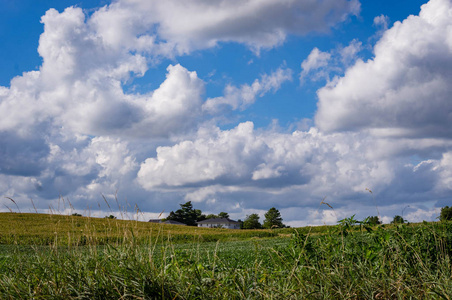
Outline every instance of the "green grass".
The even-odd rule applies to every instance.
[[[267,231],[240,231],[190,228],[140,222],[50,215],[4,214],[0,216],[2,223],[0,253],[0,299],[7,299],[303,299],[450,299],[452,295],[452,272],[450,259],[452,252],[452,223],[427,223],[393,226],[364,227],[344,225]],[[82,236],[87,237],[84,243],[79,242]]]
[[[41,245],[52,245],[56,243],[60,245],[88,245],[121,244],[132,239],[135,244],[146,244],[165,241],[178,242],[233,240],[247,239],[254,237],[275,237],[281,233],[274,230],[236,230],[203,228],[152,223],[139,221],[131,221],[103,218],[95,218],[66,215],[19,213],[0,213],[0,244]]]

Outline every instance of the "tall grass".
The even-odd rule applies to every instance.
[[[238,231],[181,227],[141,222],[48,215],[4,214],[0,218],[5,225],[0,230],[0,297],[6,299],[298,299],[450,299],[452,295],[452,275],[450,258],[452,253],[452,223],[427,223],[393,226],[347,226],[346,222],[333,226],[265,231]],[[9,224],[3,221],[9,218]]]

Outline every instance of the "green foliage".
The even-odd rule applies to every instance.
[[[391,224],[402,224],[406,222],[406,220],[402,219],[404,218],[398,215],[396,215],[391,222]]]
[[[193,204],[192,206],[191,201],[189,201],[184,204],[180,204],[181,209],[179,209],[175,212],[171,211],[169,215],[166,219],[167,220],[172,220],[183,223],[189,226],[196,226],[198,221],[204,220],[206,217],[202,214],[201,210],[195,209],[193,209]]]
[[[24,235],[44,228],[46,234],[58,237],[45,247],[40,244],[18,245],[20,238],[0,246],[0,299],[452,299],[452,271],[450,267],[452,252],[452,222],[442,222],[374,227],[371,231],[361,229],[369,225],[369,220],[358,221],[354,216],[341,220],[338,225],[284,229],[247,231],[219,229],[206,229],[131,221],[68,216],[25,214],[0,214],[0,237],[11,235]],[[62,239],[74,232],[83,230],[84,244],[64,244]],[[229,236],[234,234],[247,235],[246,241],[221,241],[218,236]],[[99,228],[107,232],[105,245],[92,244],[103,234]],[[148,239],[138,243],[145,234]],[[280,233],[288,237],[277,237]]]
[[[344,236],[347,236],[350,232],[353,226],[361,222],[355,219],[355,215],[350,216],[352,217],[342,219],[338,221],[339,226],[338,224],[339,233]]]
[[[259,218],[260,218],[258,214],[250,214],[252,215],[247,215],[247,216],[243,223],[243,229],[261,229],[262,227],[261,223],[259,222]]]
[[[105,216],[106,219],[118,219],[113,215],[108,215],[110,216]]]
[[[370,216],[366,218],[367,223],[370,225],[378,225],[383,223],[380,221],[378,216]]]
[[[218,215],[212,214],[207,215],[206,218],[207,219],[225,218],[229,218],[229,214],[226,212],[220,212]]]
[[[446,206],[442,208],[441,209],[440,218],[439,216],[440,221],[448,221],[452,220],[452,207]]]
[[[281,228],[285,227],[283,223],[282,222],[283,220],[279,211],[275,207],[271,207],[265,215],[265,219],[263,224],[263,228],[269,229],[274,228]]]
[[[229,218],[229,214],[226,212],[220,212],[218,215],[219,218]]]
[[[71,214],[71,216],[82,216],[82,215],[78,213],[75,213]]]

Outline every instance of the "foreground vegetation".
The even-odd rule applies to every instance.
[[[363,222],[358,226],[353,218],[345,219],[336,226],[261,231],[189,228],[143,222],[50,215],[24,214],[1,214],[0,243],[0,299],[48,299],[298,299],[302,298],[325,299],[364,299],[427,298],[450,299],[452,295],[452,274],[450,257],[452,253],[452,224],[448,222],[369,226]]]

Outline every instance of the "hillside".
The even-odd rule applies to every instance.
[[[93,244],[120,243],[130,241],[141,244],[152,242],[170,241],[175,242],[228,240],[238,240],[256,237],[273,237],[286,234],[291,230],[244,230],[216,229],[151,223],[141,221],[86,217],[67,215],[26,213],[0,213],[0,244],[43,245],[53,244],[57,241],[59,245],[74,245]]]

